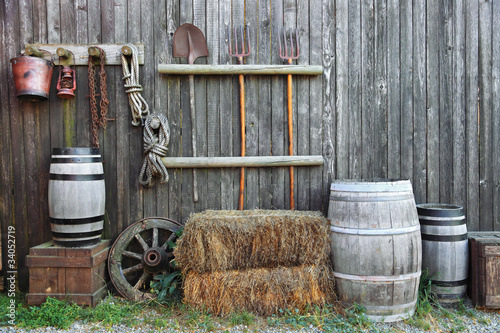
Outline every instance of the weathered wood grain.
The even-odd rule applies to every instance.
[[[481,0],[479,2],[479,51],[478,65],[481,84],[479,91],[478,109],[479,113],[479,194],[481,200],[479,214],[479,230],[493,230],[493,188],[494,186],[492,176],[493,164],[498,163],[498,156],[494,158],[492,154],[493,145],[498,145],[498,142],[492,143],[492,108],[493,104],[492,95],[492,55],[491,51],[492,35],[492,24],[493,20],[498,19],[493,17],[492,2]]]
[[[452,191],[451,202],[466,207],[466,190],[467,186],[466,171],[466,153],[465,138],[466,134],[465,129],[466,120],[465,107],[465,32],[465,28],[464,1],[459,0],[454,2],[452,22],[454,22],[453,31],[454,36],[453,45],[453,72],[452,103],[452,125],[453,129],[452,146],[453,155],[452,176],[453,186],[450,186]]]
[[[466,211],[469,230],[480,230],[479,209],[480,209],[479,198],[479,145],[478,138],[479,134],[478,121],[478,102],[479,96],[478,92],[479,78],[478,60],[479,54],[479,40],[478,36],[479,26],[479,13],[478,2],[472,1],[466,1],[464,10],[465,12],[466,35],[465,56],[465,63],[467,70],[465,73],[465,103],[466,121],[465,125],[466,135],[466,178],[468,183],[467,190],[467,206]]]
[[[427,35],[427,48],[429,51],[426,55],[426,66],[425,70],[427,83],[425,95],[427,96],[426,110],[422,109],[422,117],[417,118],[423,123],[422,129],[426,127],[430,130],[422,134],[426,136],[426,158],[421,160],[416,161],[420,164],[422,160],[426,160],[427,193],[425,200],[421,197],[422,202],[440,202],[439,187],[439,167],[440,129],[440,119],[439,115],[440,107],[440,73],[439,44],[442,37],[440,13],[442,9],[442,2],[432,2],[427,4],[426,9],[426,16],[428,17],[425,34]],[[425,144],[420,142],[416,144]]]
[[[403,26],[400,14],[401,10],[400,1],[391,0],[387,2],[387,20],[386,24],[387,34],[386,48],[387,56],[387,83],[386,87],[387,101],[387,177],[392,179],[401,177],[402,151],[402,118],[402,99],[401,80],[403,76],[401,72],[402,70],[402,63],[401,58],[404,54],[401,50],[402,40],[410,37],[402,31]]]
[[[283,65],[275,65],[249,64],[247,63],[243,65],[230,64],[226,65],[216,64],[211,64],[207,65],[199,64],[192,66],[185,64],[158,64],[158,71],[160,74],[181,75],[236,75],[240,74],[253,75],[285,75],[289,74],[296,75],[320,75],[323,73],[323,69],[321,65],[297,65],[293,66]]]
[[[427,145],[426,132],[427,113],[426,104],[426,30],[427,23],[425,17],[426,17],[425,4],[422,2],[415,2],[412,11],[413,40],[412,45],[412,55],[413,59],[412,68],[413,106],[412,104],[413,114],[413,173],[412,182],[416,203],[426,202],[427,198],[427,193],[426,189],[427,183],[426,149]]]
[[[291,166],[315,166],[323,164],[323,157],[320,155],[302,156],[286,156],[271,156],[219,157],[165,157],[161,159],[167,168],[212,168],[235,167],[268,167]]]

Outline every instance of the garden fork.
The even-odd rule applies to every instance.
[[[232,39],[230,28],[228,28],[229,50],[229,56],[237,58],[239,64],[243,64],[243,57],[250,55],[249,29],[240,25],[238,29],[234,26],[233,37]],[[241,156],[245,156],[246,137],[245,118],[245,99],[244,78],[244,74],[239,74],[240,98],[240,111],[241,133]],[[242,166],[240,173],[240,188],[238,209],[243,211],[244,203],[244,195],[245,173],[245,168]],[[245,37],[244,30],[246,30],[246,42]]]
[[[288,64],[292,64],[292,59],[298,59],[299,55],[299,48],[298,29],[293,30],[289,29],[288,35],[285,28],[284,28],[278,33],[279,45],[279,54],[280,58],[287,60]],[[293,111],[292,100],[292,75],[288,73],[287,80],[287,89],[288,121],[289,143],[289,155],[293,156],[293,116],[292,109]],[[295,210],[294,189],[294,171],[293,166],[290,166],[290,209]]]

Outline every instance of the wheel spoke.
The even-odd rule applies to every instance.
[[[166,251],[168,246],[168,243],[173,241],[175,239],[176,235],[176,234],[172,232],[172,233],[166,241],[161,247],[162,249]]]
[[[123,251],[122,253],[124,256],[140,260],[142,260],[142,255],[134,252],[127,251]]]
[[[153,234],[152,247],[157,247],[158,245],[158,228],[153,228]]]
[[[124,275],[130,274],[130,273],[138,271],[143,269],[143,267],[142,263],[140,263],[138,264],[133,266],[125,269],[122,271]]]
[[[145,252],[149,247],[148,245],[145,241],[140,234],[135,234],[134,238],[135,237],[138,240],[142,247]]]
[[[137,282],[134,286],[133,288],[137,290],[144,284],[151,274],[145,271],[143,273]]]

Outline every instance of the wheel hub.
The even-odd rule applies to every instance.
[[[161,248],[157,247],[152,247],[145,251],[143,257],[144,266],[145,270],[151,273],[157,273],[167,268],[168,264],[168,259],[166,251]]]

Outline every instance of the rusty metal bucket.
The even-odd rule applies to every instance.
[[[53,62],[42,58],[31,56],[24,55],[11,59],[12,69],[18,98],[28,101],[40,101],[48,99],[53,70]]]

